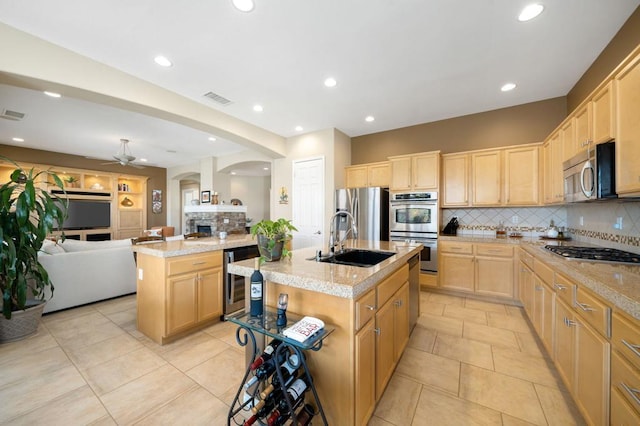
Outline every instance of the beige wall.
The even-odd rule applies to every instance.
[[[638,7],[628,19],[611,41],[578,81],[567,95],[567,108],[568,112],[573,111],[612,71],[626,57],[630,54],[633,49],[640,45],[640,7]]]
[[[167,221],[167,199],[168,197],[166,185],[166,169],[155,167],[147,166],[143,169],[139,169],[131,167],[125,167],[118,165],[103,165],[104,160],[94,160],[79,156],[40,150],[30,149],[6,145],[0,145],[0,154],[19,163],[21,162],[41,164],[62,167],[67,167],[133,175],[145,176],[149,178],[147,182],[147,199],[151,201],[151,190],[156,189],[162,190],[164,202],[162,213],[158,214],[153,213],[151,203],[147,202],[147,227],[166,225]]]
[[[352,138],[352,149],[351,154],[352,164],[359,164],[385,160],[389,156],[437,150],[447,153],[535,142],[541,142],[567,115],[565,97],[552,99],[439,121],[367,135]]]
[[[246,217],[253,219],[253,224],[261,220],[270,218],[270,199],[269,201],[271,180],[270,176],[265,177],[245,176],[231,176],[230,181],[230,193],[232,198],[237,198],[241,200],[243,205],[247,207],[247,212]]]

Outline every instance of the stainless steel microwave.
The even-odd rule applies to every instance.
[[[599,144],[580,153],[563,163],[564,189],[564,201],[569,203],[605,199],[618,198],[615,189],[615,141],[611,141]]]

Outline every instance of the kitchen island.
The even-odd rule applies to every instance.
[[[218,321],[223,313],[223,251],[226,249],[256,245],[255,240],[249,235],[231,235],[226,239],[210,238],[170,241],[134,245],[133,249],[137,256],[137,326],[138,330],[159,344],[164,344]]]
[[[314,261],[316,248],[295,250],[291,259],[263,264],[261,270],[265,280],[265,304],[275,308],[279,293],[287,293],[289,297],[288,311],[301,316],[308,315],[316,317],[333,326],[335,330],[324,342],[322,350],[308,355],[309,366],[329,423],[333,425],[357,425],[366,424],[383,392],[408,341],[410,331],[409,312],[409,301],[409,260],[420,252],[421,245],[391,242],[350,241],[346,247],[394,252],[393,256],[372,267],[360,267],[318,262]],[[230,272],[248,277],[253,273],[253,261],[243,261],[228,265]]]

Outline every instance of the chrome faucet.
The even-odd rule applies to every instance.
[[[350,232],[351,232],[353,239],[357,239],[358,233],[355,218],[350,212],[342,210],[337,212],[331,217],[330,222],[330,226],[329,249],[330,253],[334,253],[337,245],[339,247],[339,251],[343,251],[343,244]],[[339,229],[336,229],[335,223],[338,216],[345,216],[350,219],[350,226],[346,231],[343,239],[339,240]]]

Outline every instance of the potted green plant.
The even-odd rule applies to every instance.
[[[51,294],[53,294],[53,287],[47,272],[38,260],[38,253],[47,237],[66,217],[67,199],[53,199],[45,189],[38,185],[38,181],[42,182],[46,179],[48,185],[56,186],[64,191],[64,184],[58,176],[49,171],[24,170],[13,161],[6,159],[17,167],[11,174],[9,182],[3,183],[0,187],[0,236],[2,240],[0,254],[0,287],[2,311],[0,318],[0,339],[5,341],[18,339],[37,331],[38,323],[46,302],[44,290],[47,286],[51,286]],[[37,319],[30,318],[35,315]]]
[[[288,219],[280,218],[275,221],[266,219],[258,222],[251,227],[251,234],[258,239],[258,247],[262,261],[278,261],[283,257],[287,258],[291,256],[291,253],[284,244],[292,238],[292,231],[297,231],[297,229]]]

